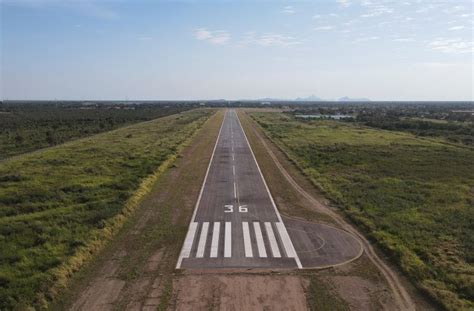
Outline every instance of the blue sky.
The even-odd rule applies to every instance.
[[[246,99],[267,97],[292,99],[313,94],[326,99],[333,99],[344,96],[369,98],[375,100],[473,100],[473,80],[474,26],[473,1],[385,0],[262,1],[111,1],[1,0],[1,95],[5,99]]]

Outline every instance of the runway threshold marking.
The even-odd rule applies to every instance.
[[[189,229],[185,239],[181,253],[182,256],[185,257],[189,257],[192,247],[198,223],[194,222],[192,222],[189,227]]]
[[[265,222],[265,226],[268,238],[269,238],[270,246],[272,253],[273,257],[278,258],[282,257],[281,256],[281,254],[279,250],[277,241],[273,231],[273,229],[270,222]]]
[[[253,257],[253,254],[251,241],[248,222],[243,222],[242,225],[243,229],[244,247],[245,253],[245,257]]]
[[[203,222],[200,231],[200,235],[198,239],[195,237],[200,224],[195,221],[197,213],[218,144],[223,130],[225,117],[222,122],[199,194],[185,240],[183,244],[176,268],[180,268],[184,258],[190,258],[194,243],[196,243],[196,253],[193,252],[196,258],[205,259],[206,257],[215,258],[219,257],[219,240],[223,238],[223,254],[224,258],[232,258],[232,247],[234,243],[239,244],[243,241],[245,253],[245,257],[254,257],[253,244],[255,243],[259,258],[268,258],[269,256],[275,258],[280,258],[285,256],[294,259],[298,268],[302,268],[301,263],[274,201],[251,146],[237,114],[232,112],[236,118],[256,166],[264,186],[267,192],[278,221],[273,223],[275,223],[276,233],[273,229],[273,224],[270,222],[265,222],[253,221],[252,231],[248,222],[242,222],[242,236],[239,234],[240,230],[236,231],[236,236],[232,237],[232,221],[227,221],[223,222],[224,230],[220,230],[221,226],[220,222]],[[238,212],[246,212],[246,208],[241,208],[238,193],[238,187],[236,179],[236,167],[233,163],[233,174],[234,198],[237,200]],[[233,205],[225,205],[224,213],[233,212]],[[233,134],[232,137],[232,160],[235,161]],[[206,244],[211,243],[211,245],[206,253]],[[233,131],[233,127],[231,122],[231,131]],[[209,232],[211,226],[212,233]],[[206,242],[209,237],[210,241]],[[268,242],[267,246],[264,245]]]
[[[253,224],[254,226],[255,234],[257,242],[257,246],[259,255],[259,257],[264,258],[268,257],[267,256],[267,255],[263,239],[262,231],[261,230],[260,223],[258,222],[254,222]]]
[[[288,257],[297,257],[297,255],[293,245],[285,227],[283,223],[282,222],[280,223],[276,223],[276,226],[282,240],[283,246],[284,244],[285,251]]]
[[[224,257],[226,258],[230,258],[232,255],[232,223],[230,222],[226,222],[225,224],[225,228],[224,253]]]
[[[220,235],[220,222],[215,222],[213,228],[213,232],[211,246],[211,250],[210,257],[212,258],[216,258],[218,255],[219,233]]]
[[[200,258],[204,257],[204,253],[207,237],[209,225],[209,222],[204,222],[202,228],[199,241],[196,257]]]
[[[268,186],[258,163],[252,148],[250,144],[246,134],[241,124],[239,117],[237,113],[237,120],[242,130],[245,139],[249,148],[258,170],[271,201],[273,207],[279,221],[276,225],[282,240],[286,253],[288,257],[292,257],[294,258],[298,268],[302,270],[302,265],[289,236],[280,214],[277,208]]]
[[[224,123],[224,119],[221,124],[217,138],[211,155],[206,172],[199,194],[193,213],[190,223],[188,232],[185,241],[182,248],[176,265],[176,269],[180,269],[183,258],[189,258],[192,246],[194,240],[194,236],[196,232],[197,224],[195,221],[196,216],[198,207],[200,203],[204,189],[206,181],[208,177],[210,169],[221,134]]]

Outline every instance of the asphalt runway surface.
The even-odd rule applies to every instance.
[[[345,261],[356,256],[359,251],[357,247],[360,243],[346,232],[328,226],[320,227],[316,224],[312,224],[290,219],[284,221],[291,224],[291,230],[288,230],[279,213],[240,123],[237,114],[234,110],[227,110],[219,133],[181,252],[176,267],[177,268],[296,268],[324,266]],[[301,254],[305,265],[300,259]]]

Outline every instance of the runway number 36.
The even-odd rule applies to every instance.
[[[232,205],[225,205],[225,209],[224,212],[226,213],[230,213],[234,212],[234,206]],[[242,205],[238,207],[238,212],[243,213],[247,213],[248,211],[247,205]]]

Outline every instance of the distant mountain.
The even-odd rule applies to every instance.
[[[367,98],[352,98],[345,96],[346,97],[342,97],[337,100],[337,101],[348,102],[366,102],[371,100]]]
[[[304,97],[299,97],[294,100],[296,101],[323,101],[325,100],[321,98],[314,95],[310,95],[312,96]]]
[[[270,101],[268,102],[277,101],[285,101],[285,99],[277,98],[272,98],[266,97],[268,98],[259,98],[255,100],[260,101]]]

